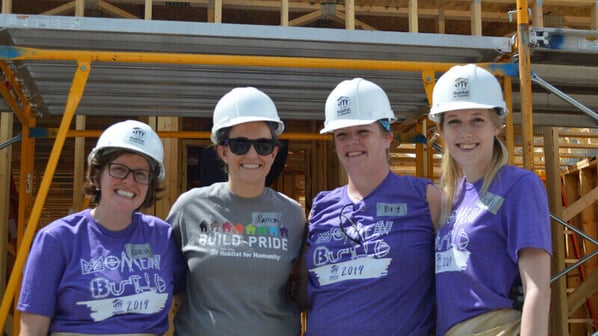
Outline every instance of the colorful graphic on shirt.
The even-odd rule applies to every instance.
[[[88,260],[80,259],[81,275],[95,274],[89,285],[91,300],[77,302],[78,305],[84,305],[91,309],[90,317],[95,321],[101,321],[117,315],[132,313],[145,314],[152,314],[164,310],[168,298],[167,285],[160,273],[160,255],[153,255],[150,244],[126,244],[123,251],[118,255],[111,254],[106,256],[92,257]],[[123,295],[132,292],[136,293],[132,295]]]
[[[349,280],[376,278],[380,278],[387,275],[392,258],[388,257],[392,247],[384,239],[396,224],[393,220],[385,220],[385,218],[395,218],[407,215],[408,211],[406,203],[389,203],[377,202],[376,207],[376,216],[371,223],[364,223],[352,214],[341,209],[343,221],[337,226],[332,226],[329,230],[318,233],[313,242],[316,246],[312,255],[314,267],[308,271],[315,275],[319,282],[323,286]],[[351,225],[346,225],[346,221]],[[343,224],[343,229],[339,226]]]
[[[288,251],[288,238],[289,232],[282,222],[282,213],[276,212],[253,212],[251,215],[251,223],[232,223],[228,222],[223,223],[213,222],[208,224],[204,223],[200,223],[200,232],[198,238],[198,245],[202,246],[211,247],[210,254],[227,257],[248,258],[265,259],[279,261],[284,253],[281,253]],[[264,254],[263,250],[271,250]]]
[[[487,212],[495,215],[501,207],[504,202],[504,198],[498,195],[488,192],[478,200],[474,206],[462,206],[457,211],[453,211],[448,218],[445,225],[453,228],[445,234],[437,236],[435,244],[436,254],[435,258],[436,268],[436,273],[463,271],[467,269],[471,252],[467,249],[471,239],[465,229],[478,220],[480,216]]]

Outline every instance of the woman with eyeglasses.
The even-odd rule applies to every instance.
[[[164,177],[163,146],[159,137],[147,124],[132,120],[115,123],[104,131],[89,156],[85,192],[96,203],[96,207],[72,214],[55,221],[44,227],[37,233],[26,265],[17,309],[21,311],[20,335],[162,335],[169,329],[168,316],[174,295],[184,290],[185,261],[173,238],[171,226],[159,218],[141,213],[140,209],[154,204],[161,189],[160,184]]]
[[[304,262],[308,277],[307,286],[308,311],[306,335],[374,335],[427,336],[432,334],[434,326],[434,257],[433,253],[435,225],[440,213],[440,193],[430,180],[398,175],[391,171],[388,158],[393,138],[390,124],[396,120],[386,93],[376,83],[360,78],[340,82],[328,97],[325,106],[325,124],[320,133],[332,133],[338,159],[347,173],[348,183],[331,191],[320,192],[314,199],[310,215]]]
[[[211,139],[228,173],[228,181],[192,189],[182,194],[173,206],[167,219],[173,226],[178,243],[188,262],[187,291],[174,319],[175,335],[260,335],[295,336],[300,334],[300,312],[290,293],[292,271],[302,246],[305,226],[305,214],[299,203],[264,185],[279,149],[277,137],[282,133],[284,126],[271,99],[261,91],[252,87],[240,87],[230,91],[219,100],[214,111]]]
[[[550,300],[550,263],[552,247],[549,211],[546,192],[541,180],[534,172],[508,165],[508,150],[500,139],[503,120],[508,113],[500,84],[492,73],[474,64],[453,66],[439,78],[433,90],[433,104],[429,116],[437,125],[446,144],[441,173],[441,187],[445,195],[442,214],[436,242],[436,288],[438,307],[437,336],[459,336],[463,335],[548,336],[548,327]],[[515,297],[512,293],[523,296],[523,303]]]

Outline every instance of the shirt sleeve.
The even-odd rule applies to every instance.
[[[55,236],[49,231],[41,230],[36,236],[26,263],[18,305],[17,309],[24,312],[46,316],[52,318],[55,314],[60,280],[65,269],[66,261],[63,254],[63,249],[60,238]]]
[[[522,176],[513,186],[508,194],[505,198],[505,207],[504,211],[507,236],[507,246],[509,255],[515,263],[518,261],[518,254],[521,249],[528,248],[538,248],[543,249],[551,254],[552,250],[550,220],[550,214],[546,191],[538,176],[530,172]]]

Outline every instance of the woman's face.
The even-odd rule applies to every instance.
[[[370,124],[343,128],[339,129],[334,132],[334,138],[337,155],[341,163],[350,174],[352,169],[363,169],[366,171],[377,165],[388,165],[387,154],[392,141],[392,137],[391,133],[383,132],[378,123],[375,122]]]
[[[147,181],[145,177],[150,173],[150,166],[146,158],[140,155],[131,153],[124,153],[111,161],[102,171],[99,177],[99,184],[101,191],[101,196],[100,205],[103,207],[108,207],[113,211],[132,212],[137,209],[143,204],[149,189],[149,184],[152,180]]]
[[[469,169],[482,170],[486,170],[491,162],[494,145],[494,138],[500,133],[501,129],[496,116],[490,114],[495,112],[485,109],[468,109],[464,110],[445,112],[442,124],[442,134],[448,150],[460,166],[466,171]]]
[[[264,122],[259,121],[240,124],[232,127],[229,134],[228,139],[231,143],[218,146],[218,152],[222,160],[227,164],[230,182],[232,183],[264,185],[266,177],[270,170],[278,152],[279,147],[274,147],[271,153],[265,154],[261,154],[256,151],[255,144],[251,145],[246,153],[239,152],[239,149],[249,146],[247,142],[260,139],[261,142],[268,143],[272,141],[272,133],[270,127]],[[268,145],[263,146],[268,148]]]

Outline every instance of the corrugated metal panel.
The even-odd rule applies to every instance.
[[[169,21],[159,21],[30,15],[0,15],[0,37],[2,44],[47,49],[150,52],[233,55],[310,57],[452,63],[495,62],[505,53],[510,53],[512,40],[506,37],[476,37],[472,36],[312,28]],[[322,120],[325,99],[334,86],[343,79],[360,76],[373,80],[387,91],[396,114],[400,120],[427,107],[427,100],[423,89],[420,72],[268,67],[180,65],[133,63],[106,63],[94,62],[83,99],[76,113],[84,115],[130,116],[147,115],[176,116],[209,116],[217,100],[233,87],[251,85],[261,89],[271,96],[276,103],[283,119]],[[37,102],[42,113],[57,115],[62,114],[75,68],[75,62],[53,61],[24,61],[16,64],[26,87]],[[544,99],[545,92],[540,89],[537,109],[549,113],[554,110],[558,115],[571,110],[557,99]],[[570,83],[567,67],[553,67],[549,71],[558,80]],[[566,122],[586,124],[592,120],[576,111],[572,111]],[[598,105],[595,92],[581,92],[582,98],[596,109]],[[577,87],[596,88],[595,84],[583,83]],[[518,104],[517,92],[514,92],[514,105]],[[589,67],[590,71],[596,73],[596,67]]]

